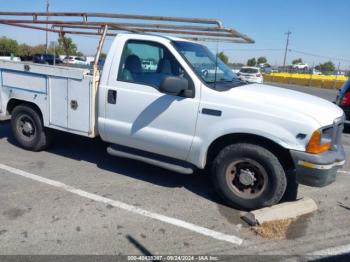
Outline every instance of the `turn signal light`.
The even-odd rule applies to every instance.
[[[320,130],[316,130],[312,135],[308,144],[306,150],[308,153],[317,154],[322,153],[328,151],[331,147],[331,142],[329,142],[321,144],[321,137],[322,135]]]

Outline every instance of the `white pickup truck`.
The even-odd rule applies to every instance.
[[[191,174],[195,169],[209,169],[213,180],[213,186],[229,205],[245,209],[251,209],[272,205],[280,201],[288,186],[290,172],[294,172],[297,183],[319,187],[335,182],[337,171],[346,161],[341,139],[345,115],[339,107],[325,100],[306,94],[261,84],[248,84],[238,79],[233,72],[204,46],[195,42],[177,38],[143,34],[117,34],[109,52],[101,76],[96,84],[88,71],[82,69],[43,65],[22,62],[0,61],[0,112],[2,116],[11,116],[12,131],[19,145],[28,150],[39,151],[48,147],[52,139],[51,130],[55,129],[88,137],[99,137],[112,145],[106,150],[112,155],[139,160],[177,172]],[[154,70],[144,70],[142,62],[150,59],[158,63]],[[219,76],[207,69],[218,67]]]

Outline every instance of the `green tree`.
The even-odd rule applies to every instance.
[[[101,52],[100,57],[100,59],[105,60],[107,56],[107,54],[103,52]]]
[[[33,48],[30,46],[26,44],[22,44],[18,46],[17,51],[17,56],[24,57],[30,56],[33,55]]]
[[[303,63],[303,60],[300,58],[293,60],[292,63],[294,65],[299,63]]]
[[[44,54],[46,51],[46,46],[45,44],[42,44],[34,46],[31,47],[32,51],[32,55],[37,54]]]
[[[35,46],[31,46],[26,44],[22,44],[18,45],[17,41],[6,37],[0,37],[0,55],[4,55],[8,56],[12,54],[23,57],[32,55],[37,54],[41,54],[46,53],[46,45],[40,44]],[[66,55],[66,47],[68,52],[67,56],[68,55],[77,55],[84,56],[80,51],[79,53],[76,45],[71,38],[63,38],[65,39],[60,38],[58,42],[51,42],[48,51],[49,54]]]
[[[6,37],[1,37],[0,40],[0,54],[3,55],[7,55],[16,54],[17,52],[18,45],[17,41]]]
[[[244,64],[242,63],[229,63],[229,66],[234,69],[236,68],[240,68],[244,66]]]
[[[322,72],[331,72],[335,70],[335,66],[333,62],[329,61],[327,62],[318,65],[314,68]]]
[[[218,56],[222,62],[225,62],[223,63],[227,64],[229,63],[229,59],[227,55],[222,51],[218,54]]]
[[[58,42],[58,46],[56,49],[56,54],[59,55],[76,55],[78,50],[76,45],[71,38],[67,37],[62,38],[59,38]]]
[[[257,60],[257,64],[266,64],[267,62],[267,61],[266,57],[259,57]]]
[[[252,58],[248,60],[247,63],[248,66],[256,66],[257,62],[255,58]]]

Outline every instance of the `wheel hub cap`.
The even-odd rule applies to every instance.
[[[32,123],[26,122],[25,122],[23,126],[23,131],[26,133],[32,133],[33,131],[34,130],[32,125],[30,124]]]
[[[22,139],[26,141],[31,141],[35,138],[36,128],[33,120],[30,116],[23,114],[16,122],[16,127],[21,138]]]
[[[239,175],[239,180],[243,185],[248,186],[253,185],[256,180],[254,172],[253,172],[248,169],[241,169]]]
[[[258,197],[262,194],[269,183],[268,175],[265,169],[261,164],[254,160],[249,158],[245,158],[236,160],[229,164],[226,170],[226,180],[229,186],[229,188],[233,193],[239,197],[246,199],[253,199]]]

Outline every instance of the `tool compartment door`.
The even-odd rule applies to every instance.
[[[50,113],[50,125],[51,125],[63,128],[67,128],[67,97],[68,79],[59,77],[49,77],[49,91]]]
[[[91,94],[92,84],[89,78],[85,78],[81,80],[69,79],[68,86],[68,106],[67,104],[68,112],[68,129],[89,134],[91,133],[91,121],[92,117],[91,106]]]

